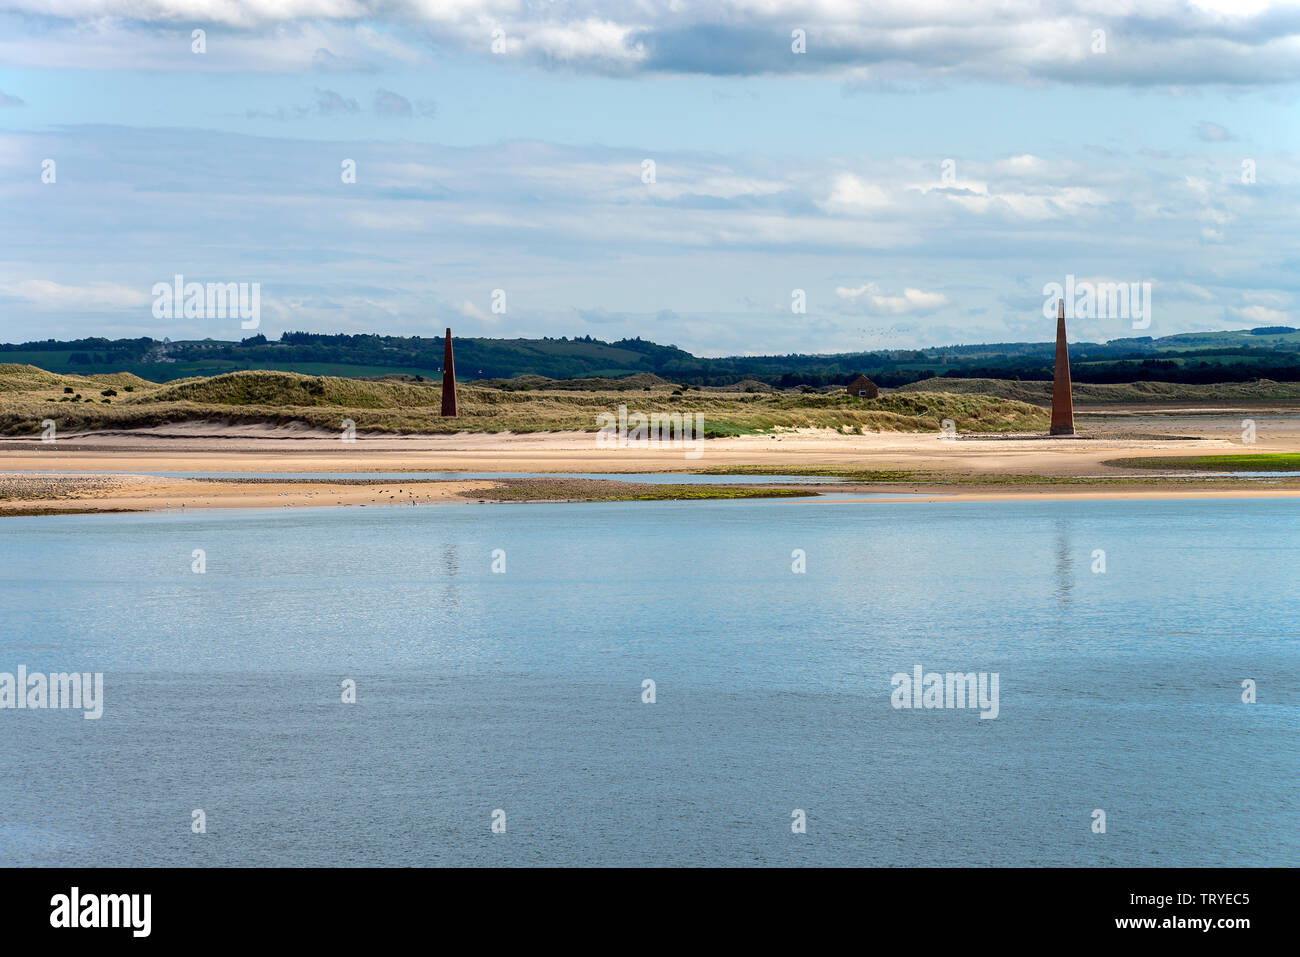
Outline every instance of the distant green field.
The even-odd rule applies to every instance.
[[[1154,353],[1148,356],[1118,360],[1107,358],[1072,362],[1072,367],[1076,369],[1100,366],[1139,366],[1145,361],[1156,358],[1161,362],[1169,362],[1181,367],[1202,363],[1233,366],[1239,365],[1260,364],[1266,361],[1259,356],[1247,356],[1218,353],[1208,347],[1205,352],[1197,354],[1194,358],[1183,356],[1167,356]]]
[[[1249,454],[1190,456],[1166,456],[1123,458],[1106,461],[1102,464],[1119,467],[1149,469],[1175,469],[1193,471],[1225,472],[1248,471],[1300,471],[1300,453],[1255,453]]]
[[[7,363],[35,365],[48,371],[63,372],[72,350],[52,351],[30,350],[32,351],[7,351],[0,354],[0,361]]]
[[[1300,346],[1300,331],[1288,333],[1275,333],[1255,335],[1246,330],[1227,330],[1216,332],[1179,334],[1162,338],[1156,342],[1157,349],[1170,350],[1209,349],[1246,347],[1271,347],[1281,344]]]

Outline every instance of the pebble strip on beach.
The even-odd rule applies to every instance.
[[[0,474],[0,500],[21,501],[43,501],[94,496],[138,485],[150,484],[158,479],[152,476],[132,475],[75,475],[19,474]]]

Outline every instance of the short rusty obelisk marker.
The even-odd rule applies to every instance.
[[[451,329],[446,328],[442,391],[441,415],[445,417],[458,417],[458,410]]]
[[[1072,391],[1065,321],[1064,299],[1059,299],[1052,406],[1050,435],[1075,435],[1072,405]]]

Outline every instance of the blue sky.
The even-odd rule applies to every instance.
[[[1294,4],[1025,2],[991,5],[933,0],[929,4],[728,2],[690,11],[675,3],[542,2],[422,3],[325,0],[211,4],[197,0],[0,0],[0,340],[89,335],[234,338],[249,334],[229,319],[155,319],[150,288],[178,273],[193,281],[261,283],[263,333],[303,330],[456,335],[646,337],[704,354],[848,351],[948,343],[1051,338],[1042,288],[1053,281],[1151,282],[1151,326],[1136,332],[1125,318],[1076,319],[1071,337],[1093,339],[1298,322],[1296,228],[1300,179],[1296,92],[1300,73],[1300,9]],[[791,51],[794,29],[805,30],[807,53]],[[356,183],[342,182],[341,163],[356,161]],[[807,312],[791,312],[793,291],[804,290]],[[193,52],[192,30],[205,30],[205,52]],[[495,289],[505,292],[505,314],[491,312]],[[53,159],[55,182],[42,182],[42,162]]]

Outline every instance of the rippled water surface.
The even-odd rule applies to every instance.
[[[886,503],[799,500],[326,509],[10,518],[0,524],[0,671],[103,671],[105,712],[96,722],[73,712],[0,710],[0,864],[1296,864],[1300,857],[1299,501],[1280,500]],[[997,719],[969,710],[894,710],[890,676],[923,669],[999,674]],[[356,680],[357,704],[340,702],[342,680]],[[791,833],[792,810],[807,812],[807,834]],[[208,833],[191,834],[191,812],[204,809]],[[1107,811],[1107,833],[1091,833],[1093,809]],[[1256,681],[1258,703],[1242,703],[1244,679]],[[506,834],[489,829],[494,809],[506,811]],[[642,703],[643,680],[655,681],[656,703]]]

